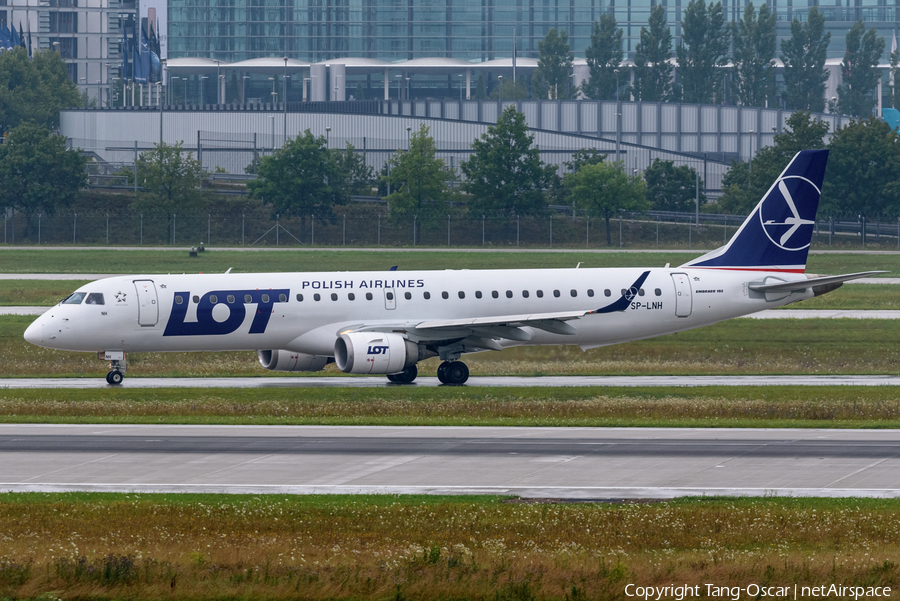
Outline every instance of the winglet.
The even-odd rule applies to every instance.
[[[608,305],[590,312],[596,314],[618,312],[626,310],[634,298],[649,275],[651,271],[645,271],[619,299]]]

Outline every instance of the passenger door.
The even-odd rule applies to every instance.
[[[673,273],[672,276],[674,282],[676,294],[676,303],[675,312],[677,317],[687,317],[691,315],[692,309],[692,294],[690,281],[688,275],[683,273]]]
[[[157,294],[154,282],[151,280],[134,280],[137,295],[139,311],[138,320],[140,326],[145,327],[157,326],[159,315]]]

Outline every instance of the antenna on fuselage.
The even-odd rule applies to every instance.
[[[225,274],[230,274],[230,272],[231,272],[233,268],[231,267],[226,270]]]
[[[583,262],[578,262],[576,266],[576,269],[578,269],[582,263]]]

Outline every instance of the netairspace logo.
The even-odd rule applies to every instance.
[[[796,584],[789,586],[779,586],[752,584],[745,586],[721,586],[707,583],[703,585],[640,586],[633,584],[626,585],[624,592],[627,597],[658,601],[665,599],[674,599],[678,601],[696,597],[727,599],[739,601],[742,597],[756,599],[765,598],[798,599],[821,598],[844,598],[861,599],[889,597],[891,593],[891,587],[876,587],[846,586],[837,584],[814,586],[801,586]]]

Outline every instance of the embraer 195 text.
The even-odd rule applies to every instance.
[[[463,354],[516,346],[574,344],[587,349],[687,330],[810,298],[838,288],[841,283],[873,272],[826,276],[804,274],[827,158],[827,150],[798,152],[727,245],[678,267],[457,271],[209,274],[193,275],[144,275],[108,278],[87,284],[37,319],[25,332],[26,341],[48,348],[97,353],[112,366],[106,380],[112,384],[122,383],[127,352],[255,350],[263,368],[279,371],[319,371],[332,362],[348,374],[384,374],[395,383],[415,380],[418,361],[437,356],[443,361],[436,372],[441,383],[460,384],[468,379],[468,368],[460,359]]]

